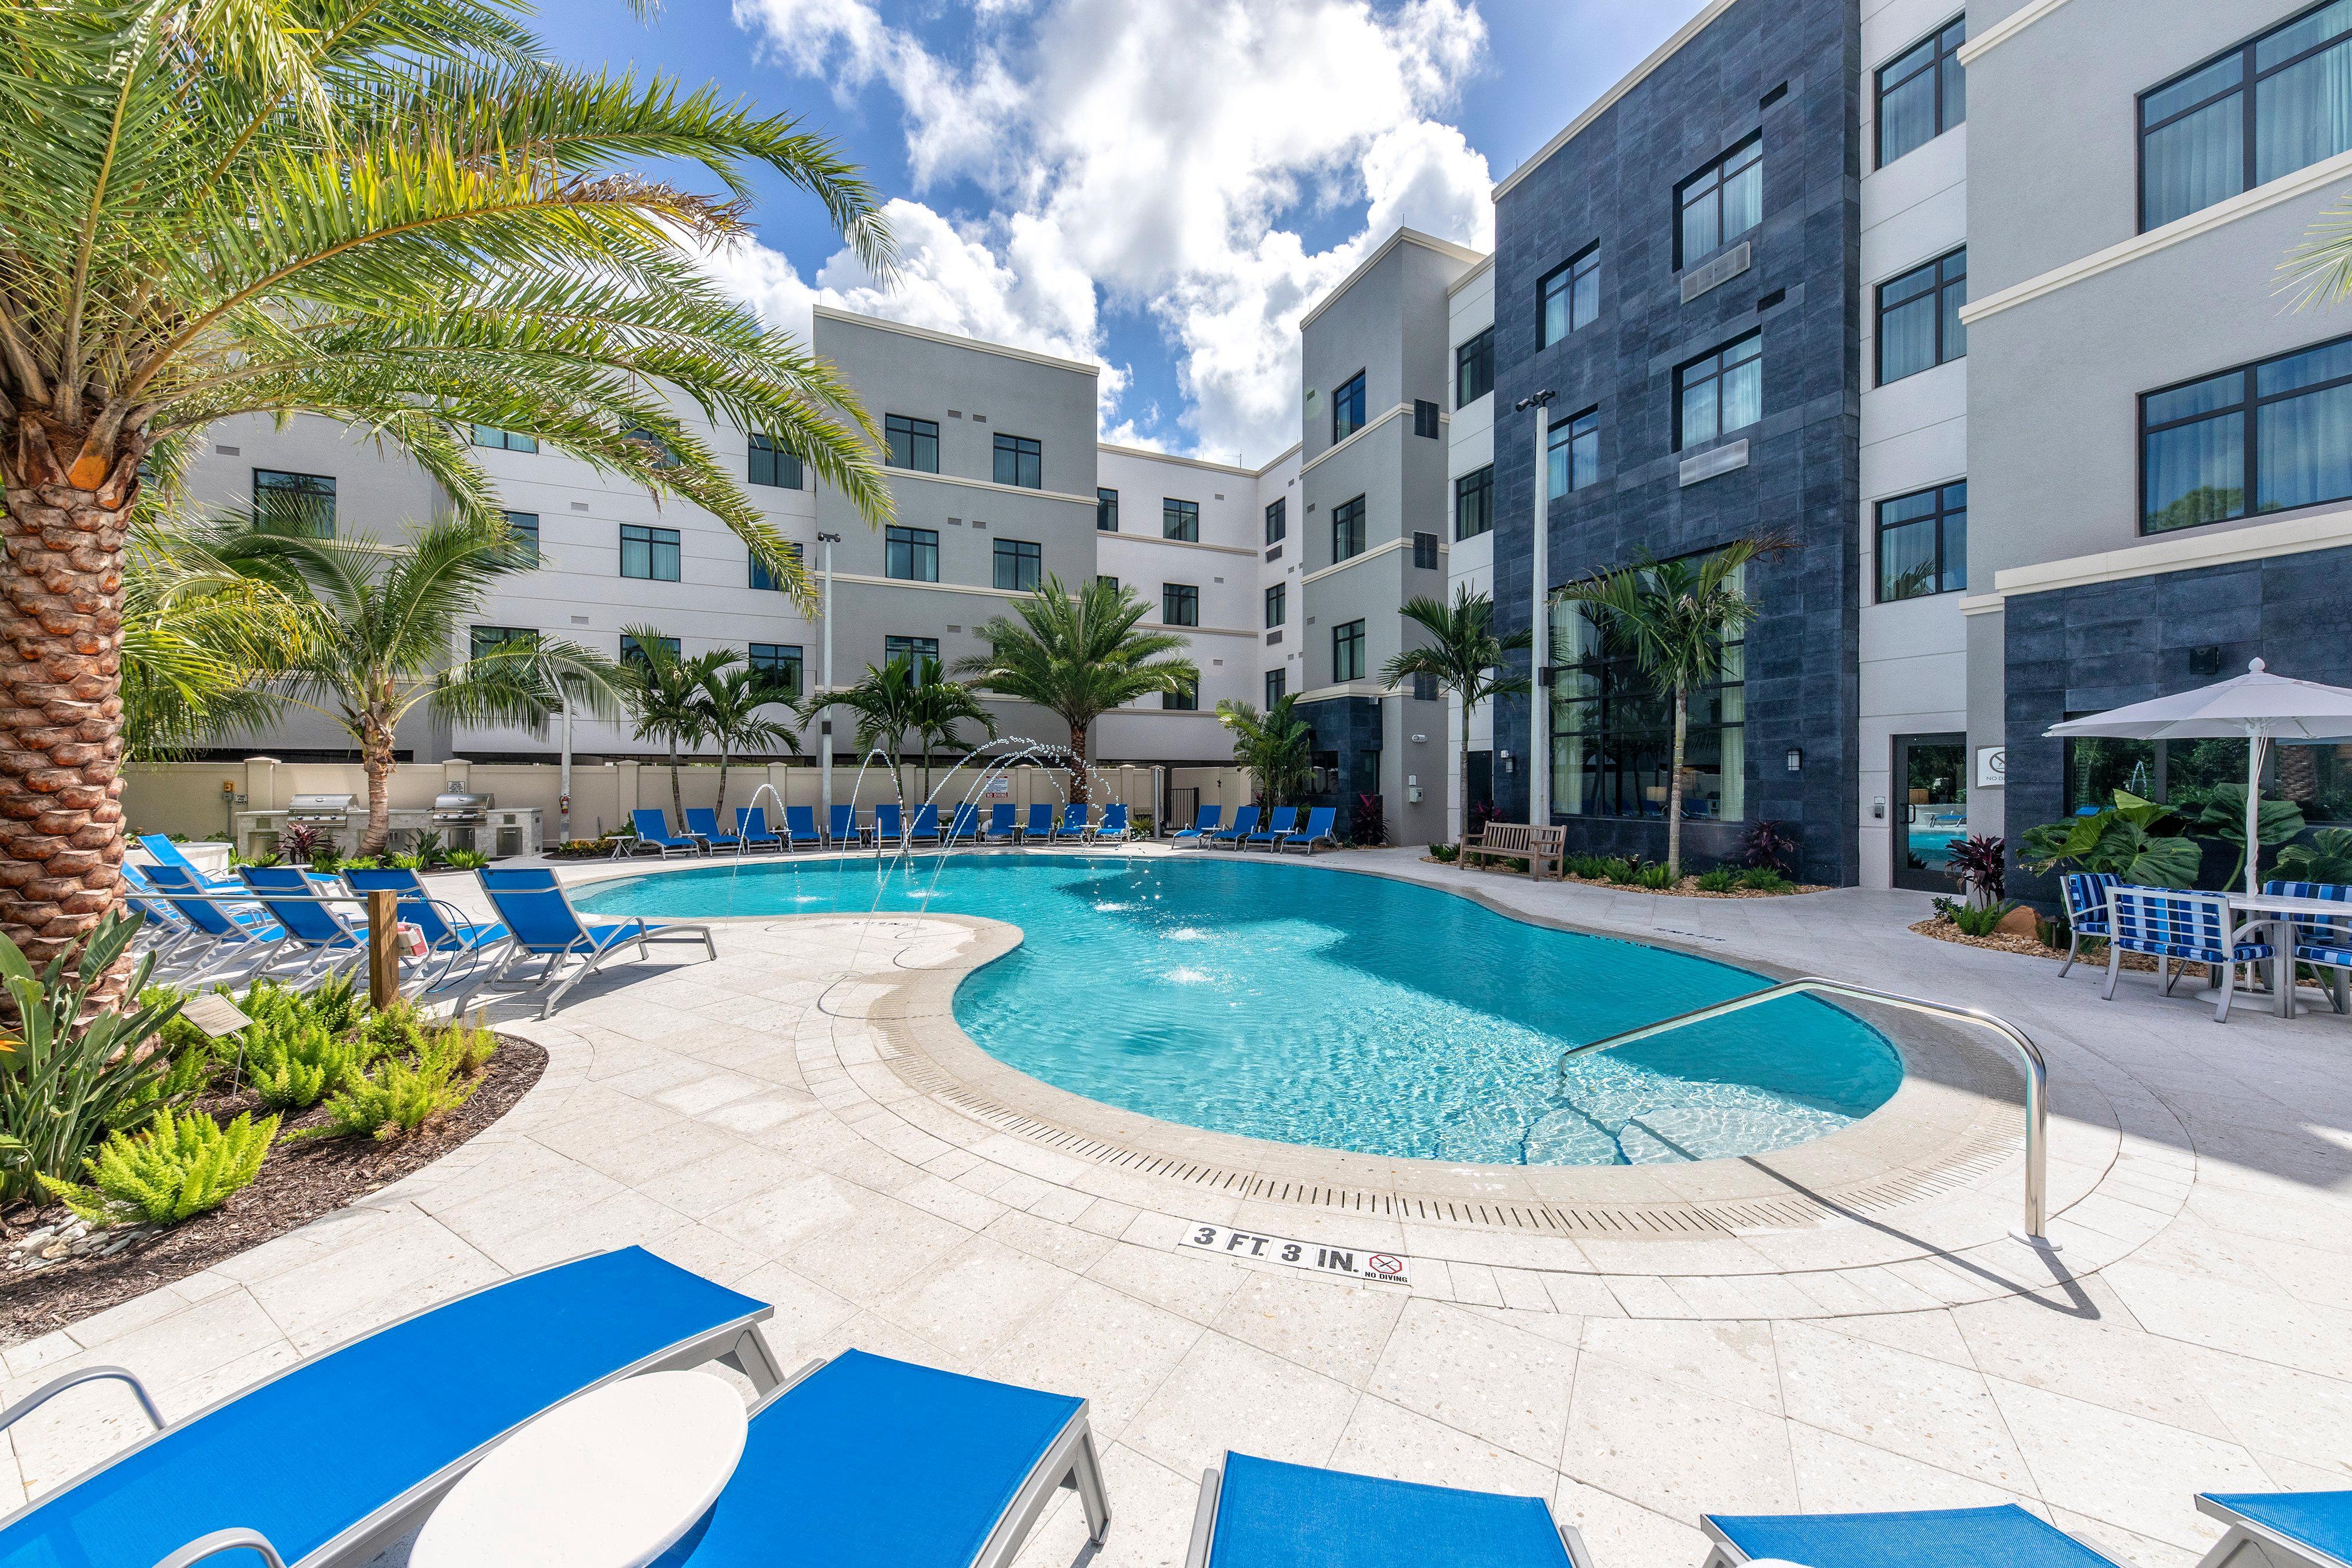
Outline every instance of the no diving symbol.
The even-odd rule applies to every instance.
[[[1368,1272],[1385,1279],[1394,1279],[1404,1274],[1405,1266],[1402,1260],[1393,1256],[1382,1253],[1375,1253],[1367,1258],[1365,1265]]]

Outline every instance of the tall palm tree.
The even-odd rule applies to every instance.
[[[764,671],[754,670],[730,652],[702,674],[700,697],[706,735],[719,749],[716,817],[725,831],[728,776],[731,758],[736,753],[784,746],[795,758],[802,753],[800,737],[793,726],[777,720],[763,710],[788,701]]]
[[[830,695],[814,693],[803,711],[804,723],[826,705],[847,709],[856,719],[856,744],[861,754],[881,749],[889,760],[897,793],[905,800],[902,757],[906,735],[914,730],[924,709],[918,672],[910,660],[903,656],[890,660],[881,666],[867,665],[864,675],[848,688]]]
[[[1181,635],[1137,630],[1147,606],[1131,590],[1096,579],[1073,594],[1051,573],[1037,591],[1015,602],[1016,618],[996,616],[978,629],[991,652],[960,660],[955,668],[983,692],[1043,706],[1061,717],[1068,728],[1069,800],[1081,802],[1089,799],[1086,771],[1089,727],[1100,715],[1147,695],[1196,689],[1200,680],[1198,666],[1181,654],[1190,646]]]
[[[653,627],[638,624],[623,628],[624,662],[633,678],[627,688],[627,703],[635,737],[667,745],[674,826],[685,821],[679,772],[681,748],[698,748],[710,735],[706,684],[738,656],[724,649],[714,650],[688,658],[682,655],[668,639]]]
[[[931,789],[931,757],[936,748],[950,746],[970,749],[960,732],[962,723],[974,723],[981,726],[988,740],[998,737],[999,723],[970,685],[949,678],[938,660],[924,658],[916,673],[916,696],[911,724],[919,747],[923,798],[928,801]]]
[[[91,0],[0,7],[0,641],[12,653],[0,691],[0,730],[12,737],[0,790],[0,924],[37,966],[73,946],[120,895],[124,545],[143,488],[172,489],[191,444],[211,423],[239,413],[310,412],[355,425],[405,449],[466,516],[487,517],[495,498],[465,439],[469,423],[502,427],[723,517],[781,580],[807,592],[804,572],[711,450],[680,423],[680,405],[770,436],[877,521],[890,511],[870,422],[842,379],[722,292],[699,265],[703,249],[745,237],[752,172],[773,172],[815,197],[857,254],[887,269],[892,250],[871,190],[829,143],[777,117],[661,78],[583,69],[551,59],[523,24],[523,0]],[[708,174],[716,195],[633,170],[653,163]]]
[[[1671,690],[1673,702],[1672,765],[1667,810],[1669,868],[1679,874],[1683,780],[1689,692],[1715,676],[1721,665],[1723,647],[1757,616],[1758,605],[1744,591],[1740,572],[1752,560],[1792,548],[1786,538],[1769,538],[1736,539],[1702,557],[1660,560],[1645,555],[1628,567],[1596,572],[1559,591],[1558,598],[1582,605],[1595,622],[1631,648],[1636,665],[1656,686]]]
[[[612,662],[589,650],[548,639],[456,651],[485,594],[499,580],[521,570],[503,520],[460,516],[417,529],[404,546],[388,549],[365,537],[322,539],[298,524],[260,516],[228,525],[214,537],[217,559],[300,601],[306,633],[268,689],[269,700],[321,714],[343,730],[358,751],[368,789],[368,824],[358,848],[362,855],[380,854],[387,846],[397,729],[404,717],[422,706],[452,721],[542,727],[564,700],[591,714],[611,716],[619,712],[625,678]]]
[[[1402,652],[1385,663],[1382,677],[1392,685],[1415,676],[1427,676],[1461,701],[1460,795],[1466,837],[1470,810],[1470,745],[1473,714],[1480,704],[1498,695],[1525,694],[1531,688],[1528,676],[1505,674],[1501,667],[1509,653],[1529,648],[1532,633],[1524,630],[1498,638],[1494,631],[1494,605],[1488,593],[1474,593],[1467,583],[1459,585],[1453,605],[1428,596],[1416,596],[1402,607],[1403,615],[1422,627],[1431,640],[1426,644]]]
[[[1245,701],[1228,699],[1220,701],[1215,711],[1219,720],[1234,736],[1234,762],[1250,771],[1267,806],[1282,805],[1285,797],[1303,792],[1310,778],[1312,728],[1295,713],[1297,695],[1285,692],[1263,713]]]

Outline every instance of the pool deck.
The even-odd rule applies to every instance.
[[[1199,1472],[1225,1450],[1548,1498],[1607,1568],[1698,1568],[1698,1514],[2021,1503],[2129,1564],[2191,1564],[2219,1531],[2189,1504],[2197,1490],[2352,1489],[2352,1019],[2278,1017],[2243,998],[2227,1027],[2137,973],[2104,1005],[2095,970],[1933,942],[1906,931],[1927,895],[1846,891],[1780,900],[1690,900],[1458,871],[1391,850],[1320,860],[1463,891],[1531,917],[1992,1009],[2029,1031],[2051,1060],[2053,1258],[2007,1236],[2019,1220],[2016,1081],[1997,1050],[1927,1041],[1913,1071],[1941,1145],[1882,1113],[1807,1153],[1698,1166],[1531,1173],[1375,1161],[1172,1130],[991,1071],[944,1015],[955,978],[1012,939],[992,923],[928,915],[773,917],[721,923],[716,964],[672,947],[581,987],[551,1020],[500,1019],[551,1053],[545,1079],[501,1122],[457,1153],[342,1212],[65,1331],[0,1352],[5,1399],[79,1363],[131,1365],[177,1415],[374,1323],[510,1273],[595,1249],[635,1242],[777,1306],[770,1337],[788,1364],[849,1345],[1088,1396],[1116,1514],[1100,1568],[1181,1563]],[[8,1433],[0,1493],[51,1487],[138,1429],[130,1402],[110,1385],[79,1391]],[[1182,1246],[1204,1224],[1402,1258],[1411,1282],[1361,1284]],[[1024,1555],[1024,1568],[1080,1563],[1083,1528],[1065,1498]]]

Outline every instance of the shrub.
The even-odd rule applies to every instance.
[[[247,1030],[245,1057],[252,1085],[264,1105],[275,1110],[304,1109],[315,1104],[360,1071],[361,1053],[356,1042],[338,1038],[314,1018],[305,1015],[294,1019],[256,1022]]]
[[[434,869],[447,862],[449,852],[439,831],[427,830],[420,832],[413,847],[413,854],[417,865],[403,869]]]
[[[1758,821],[1748,829],[1743,842],[1743,860],[1749,868],[1769,869],[1787,877],[1794,874],[1795,860],[1800,845],[1780,822],[1766,820]]]
[[[1979,835],[1967,838],[1952,845],[1948,853],[1947,871],[1967,894],[1988,904],[1998,903],[2005,896],[2005,839]]]
[[[2113,804],[2094,812],[2026,829],[2022,836],[2021,864],[2040,873],[2063,866],[2092,873],[2111,873],[2135,884],[2185,888],[2192,884],[2201,865],[2201,852],[2192,839],[2179,832],[2183,820],[2171,809],[2117,789]]]
[[[445,861],[449,869],[462,871],[473,871],[481,869],[489,863],[489,857],[481,852],[467,849],[458,849],[448,852]]]
[[[200,1113],[179,1116],[165,1109],[146,1131],[128,1135],[118,1134],[83,1165],[91,1185],[87,1186],[43,1175],[40,1186],[90,1225],[102,1228],[129,1223],[175,1224],[217,1207],[254,1180],[278,1131],[278,1117],[271,1116],[257,1124],[243,1113],[226,1127]]]
[[[1721,894],[1732,892],[1740,879],[1738,873],[1731,868],[1718,866],[1696,877],[1696,885],[1701,891],[1716,894]]]
[[[1606,880],[1606,861],[1600,857],[1588,854],[1571,854],[1566,858],[1564,869],[1568,873],[1587,880]]]
[[[382,1142],[416,1132],[464,1103],[480,1084],[479,1071],[496,1051],[496,1039],[487,1031],[453,1028],[437,1032],[413,1058],[390,1058],[372,1071],[356,1075],[326,1104],[326,1124],[297,1134],[298,1138],[369,1134]]]
[[[337,850],[331,844],[322,844],[314,848],[309,859],[309,869],[315,873],[324,875],[333,874],[341,869],[343,863]]]
[[[2280,878],[2314,883],[2352,883],[2352,828],[2320,828],[2314,831],[2308,841],[2289,844],[2277,857],[2274,869]]]
[[[1429,851],[1432,858],[1442,863],[1454,863],[1461,852],[1456,844],[1444,842],[1433,842],[1429,845]]]
[[[1742,886],[1750,890],[1768,892],[1784,892],[1792,885],[1779,871],[1769,867],[1749,867],[1739,878]]]
[[[1355,810],[1351,829],[1351,841],[1358,847],[1381,847],[1387,842],[1387,831],[1381,797],[1374,793],[1359,793],[1356,798]]]
[[[2020,905],[2011,900],[1981,906],[1972,906],[1948,899],[1938,898],[1935,902],[1937,911],[1966,936],[1980,938],[1991,936],[1997,929],[2001,919]]]
[[[1653,891],[1664,891],[1678,885],[1680,880],[1672,867],[1662,862],[1639,867],[1634,873],[1634,882],[1643,888]]]
[[[316,986],[299,999],[303,1010],[334,1035],[341,1036],[354,1027],[367,1012],[367,1004],[359,992],[355,971],[349,968]]]
[[[369,1016],[360,1029],[361,1055],[363,1065],[372,1065],[387,1056],[412,1055],[425,1048],[425,1037],[420,1016],[414,1004],[404,999]]]
[[[390,855],[389,863],[392,868],[420,872],[426,868],[423,856],[414,853]]]
[[[315,827],[299,823],[288,825],[278,835],[277,847],[279,862],[289,865],[311,864],[319,852],[320,841],[320,831]]]
[[[1600,869],[1601,877],[1610,882],[1621,884],[1632,884],[1637,873],[1633,862],[1622,857],[1612,857],[1602,861]]]

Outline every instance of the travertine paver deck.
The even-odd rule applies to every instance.
[[[1226,1449],[1549,1498],[1609,1568],[1692,1568],[1703,1554],[1699,1512],[1944,1506],[2014,1499],[2134,1564],[2190,1563],[2216,1532],[2189,1505],[2193,1490],[2352,1486],[2352,1019],[2240,1009],[2226,1028],[2137,975],[2105,1006],[2092,971],[1932,943],[1906,932],[1925,897],[1847,892],[1785,901],[1687,901],[1460,873],[1400,852],[1340,857],[1344,864],[1476,890],[1496,903],[1598,930],[1661,936],[1717,955],[1990,1006],[2031,1030],[2052,1058],[2060,1270],[1999,1233],[2014,1217],[2016,1163],[2006,1156],[1946,1194],[1831,1223],[1672,1239],[1539,1234],[1496,1225],[1392,1221],[1228,1193],[1075,1153],[974,1115],[925,1087],[896,1042],[924,1035],[923,1015],[890,1004],[991,949],[986,927],[946,918],[750,920],[722,926],[718,963],[622,965],[546,1023],[509,1022],[551,1051],[545,1081],[489,1134],[415,1176],[213,1271],[4,1354],[6,1397],[80,1360],[132,1365],[177,1413],[363,1327],[481,1282],[597,1247],[636,1242],[777,1305],[772,1337],[788,1361],[852,1345],[1089,1396],[1117,1514],[1101,1568],[1181,1563],[1198,1472]],[[1402,1249],[1413,1259],[1412,1288],[1349,1285],[1175,1249],[1188,1218]],[[136,1429],[129,1401],[100,1386],[11,1433],[0,1489],[49,1487]],[[1082,1527],[1062,1503],[1025,1557],[1029,1568],[1076,1561]]]

